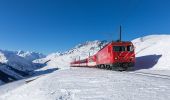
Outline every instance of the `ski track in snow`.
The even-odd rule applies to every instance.
[[[1,96],[0,100],[23,100],[21,99],[28,100],[169,100],[170,98],[170,80],[160,78],[144,76],[140,75],[132,74],[128,72],[120,72],[105,70],[90,68],[71,68],[73,69],[63,70],[57,71],[53,73],[40,78],[22,86]]]

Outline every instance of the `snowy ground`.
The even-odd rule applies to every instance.
[[[20,80],[9,83],[5,84],[1,86],[0,87],[0,96],[1,96],[6,93],[8,93],[8,92],[18,88],[21,87],[21,86],[26,84],[34,80],[38,79],[38,78],[43,76],[42,74],[41,76],[37,76],[33,77]]]
[[[17,88],[1,96],[0,95],[0,100],[23,100],[21,99],[28,100],[169,100],[170,98],[170,78],[166,78],[166,79],[160,77],[158,78],[153,76],[140,75],[127,72],[118,72],[98,69],[88,68],[73,68],[71,69],[56,71],[52,73],[42,77],[23,85],[19,88]]]

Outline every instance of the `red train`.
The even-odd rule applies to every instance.
[[[130,70],[134,68],[135,63],[135,59],[134,44],[133,46],[132,42],[127,42],[119,41],[117,42],[111,42],[109,43],[96,53],[96,54],[85,59],[71,62],[71,67],[93,67],[105,69],[116,70],[122,71],[125,70]]]

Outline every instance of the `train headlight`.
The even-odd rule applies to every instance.
[[[130,57],[132,59],[135,57]]]
[[[115,57],[115,61],[116,60],[119,58]]]
[[[133,61],[134,59],[134,57],[130,57],[130,61]]]

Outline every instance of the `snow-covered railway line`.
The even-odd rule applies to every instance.
[[[136,71],[132,71],[128,72],[124,71],[122,72],[120,71],[120,73],[126,73],[139,75],[144,76],[157,78],[166,79],[170,80],[170,75],[157,74],[153,73],[144,72]],[[107,69],[96,68],[94,69],[105,70],[109,70]],[[119,71],[115,71],[117,72],[119,72]],[[111,69],[110,71],[112,71]],[[114,71],[116,70],[112,70]]]
[[[170,80],[170,76],[168,75],[156,74],[152,73],[140,72],[129,72],[127,73],[134,74],[143,76],[152,77],[164,79],[166,79]]]

